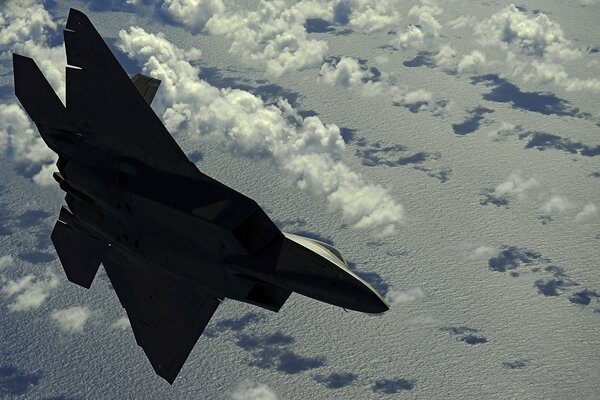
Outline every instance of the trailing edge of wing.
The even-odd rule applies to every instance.
[[[183,278],[151,265],[145,265],[124,255],[111,247],[103,259],[103,264],[122,305],[127,313],[138,345],[142,347],[157,374],[172,384],[192,349],[220,303],[220,301]]]

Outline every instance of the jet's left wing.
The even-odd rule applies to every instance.
[[[128,316],[138,345],[143,348],[156,373],[172,384],[192,349],[220,303],[214,295],[204,292],[199,287],[184,279],[167,271],[131,259],[111,246],[105,253],[103,264],[118,297]]]

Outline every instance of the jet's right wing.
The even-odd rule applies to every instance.
[[[136,78],[132,81],[87,17],[81,11],[70,9],[64,36],[68,66],[66,70],[66,90],[67,110],[70,118],[79,128],[84,135],[90,135],[92,140],[111,149],[120,155],[138,158],[142,161],[167,171],[182,171],[194,174],[193,166],[149,105],[148,96],[152,97],[158,86],[151,80],[153,93],[141,93],[136,86]]]
[[[218,299],[190,282],[167,271],[131,259],[111,246],[105,253],[103,264],[118,297],[128,316],[138,345],[142,347],[157,374],[172,384],[192,349],[220,303]]]

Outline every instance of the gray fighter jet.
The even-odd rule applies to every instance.
[[[161,81],[139,74],[129,77],[83,12],[71,8],[64,33],[67,58],[66,75],[66,108],[62,103],[32,59],[14,53],[13,60],[16,96],[36,125],[44,141],[59,156],[55,178],[66,196],[51,238],[68,280],[89,289],[101,262],[128,317],[138,345],[142,347],[157,374],[172,383],[220,302],[227,297],[278,312],[292,292],[344,308],[369,313],[383,312],[389,309],[377,292],[348,268],[348,264],[334,247],[313,239],[281,232],[256,202],[200,172],[187,158],[150,106]]]

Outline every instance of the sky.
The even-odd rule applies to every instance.
[[[464,399],[600,399],[600,89],[600,4],[599,0],[499,2],[356,0],[250,1],[207,0],[15,1],[0,2],[0,372],[0,399],[166,398],[239,399],[457,398]],[[89,291],[68,282],[49,238],[64,196],[52,178],[56,155],[48,149],[14,95],[12,52],[33,57],[61,99],[65,101],[65,58],[62,33],[70,7],[85,12],[130,76],[141,72],[163,81],[151,106],[189,158],[205,173],[254,199],[283,231],[306,235],[335,245],[357,273],[383,295],[392,308],[381,316],[349,312],[293,293],[278,314],[228,299],[218,309],[172,386],[155,375],[141,348],[137,347],[128,321],[102,267]]]

